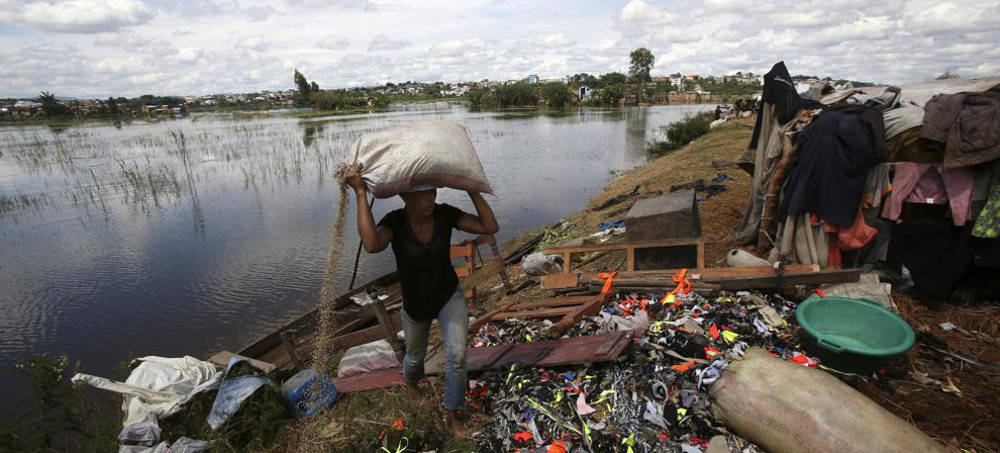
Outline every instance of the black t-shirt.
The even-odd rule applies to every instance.
[[[462,210],[447,204],[436,204],[433,214],[434,220],[434,228],[433,235],[429,243],[424,243],[419,240],[408,223],[404,209],[399,209],[389,212],[377,224],[393,230],[392,245],[403,295],[403,308],[410,317],[417,321],[433,320],[455,291],[458,285],[458,278],[451,263],[450,250],[452,229],[456,227],[463,214]]]

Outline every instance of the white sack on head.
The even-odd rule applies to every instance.
[[[391,129],[364,135],[353,146],[349,162],[361,166],[360,174],[375,198],[388,198],[402,193],[438,187],[494,194],[465,126],[452,122],[439,121],[405,123]],[[342,172],[345,164],[337,172]]]

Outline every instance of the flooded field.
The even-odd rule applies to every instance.
[[[403,122],[422,120],[451,120],[467,125],[498,198],[488,197],[501,223],[501,240],[553,221],[584,206],[612,177],[611,171],[631,168],[646,161],[644,146],[663,125],[710,106],[649,107],[613,110],[581,109],[558,115],[523,112],[473,112],[458,104],[396,106],[391,112],[309,119],[273,118],[237,119],[227,115],[205,115],[159,122],[91,123],[62,127],[46,126],[0,127],[0,321],[0,366],[6,368],[22,357],[39,353],[67,353],[90,373],[106,374],[122,359],[147,355],[204,357],[221,349],[235,350],[314,307],[323,276],[338,193],[332,170],[359,135]],[[347,286],[357,244],[353,199],[348,209],[345,248],[335,268]],[[362,255],[358,279],[361,283],[393,269],[392,254]],[[475,212],[466,194],[442,189],[438,200]],[[403,204],[397,198],[375,202],[375,219]],[[9,401],[13,388],[7,374],[0,375],[0,402]]]

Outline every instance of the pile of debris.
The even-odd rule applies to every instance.
[[[757,447],[730,433],[709,414],[707,387],[719,378],[730,360],[740,358],[749,347],[761,347],[780,357],[807,366],[818,367],[818,361],[799,352],[796,333],[789,321],[797,304],[776,295],[742,291],[733,293],[725,292],[706,298],[692,291],[686,294],[620,294],[597,315],[584,319],[567,331],[563,337],[591,335],[618,330],[632,330],[633,342],[617,361],[549,370],[513,365],[503,371],[487,374],[482,381],[472,381],[470,395],[474,404],[485,408],[493,417],[488,429],[476,438],[483,451],[613,451],[648,452],[759,451]],[[478,346],[544,340],[547,321],[509,319],[484,325],[470,343]]]

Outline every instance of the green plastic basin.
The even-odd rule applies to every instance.
[[[804,341],[807,351],[818,357],[827,365],[842,371],[868,373],[883,366],[891,359],[904,353],[913,346],[915,339],[914,331],[902,318],[888,310],[878,303],[868,300],[837,297],[815,297],[802,302],[796,310],[796,318],[805,333]]]

